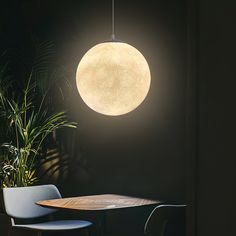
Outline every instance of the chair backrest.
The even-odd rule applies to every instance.
[[[56,186],[52,185],[39,185],[41,186],[21,187],[7,188],[3,188],[3,198],[5,210],[8,215],[14,218],[21,219],[28,219],[46,216],[58,210],[53,209],[45,208],[35,204],[37,201],[53,199],[61,198],[61,195]]]
[[[186,205],[159,205],[152,211],[146,222],[144,230],[145,235],[150,236],[170,236],[168,235],[177,236],[184,236],[185,234],[185,219]]]

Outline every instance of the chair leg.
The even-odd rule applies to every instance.
[[[88,227],[85,232],[86,232],[86,236],[91,236],[91,232],[90,227]]]
[[[9,229],[8,230],[8,236],[11,236],[11,231],[13,230]]]
[[[38,231],[37,236],[42,236],[42,232],[40,231]]]
[[[12,235],[13,228],[11,227],[14,225],[14,221],[13,218],[9,218],[8,228],[8,232],[7,235],[10,236]]]

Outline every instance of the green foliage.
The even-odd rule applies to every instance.
[[[47,93],[41,94],[37,93],[38,86],[32,79],[32,72],[29,78],[26,86],[18,98],[14,98],[14,96],[9,96],[9,88],[13,85],[6,73],[7,64],[0,68],[0,149],[0,183],[1,187],[28,186],[33,184],[38,181],[36,172],[35,170],[37,161],[40,156],[43,144],[47,136],[55,131],[55,130],[66,127],[71,128],[76,128],[76,123],[67,121],[66,114],[64,111],[60,112],[49,112],[45,105],[45,98]]]

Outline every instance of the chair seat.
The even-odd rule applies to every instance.
[[[92,225],[92,223],[88,221],[74,220],[61,220],[59,221],[53,221],[40,223],[32,224],[16,225],[12,226],[15,228],[19,228],[31,230],[44,231],[59,231],[74,230],[88,227]]]

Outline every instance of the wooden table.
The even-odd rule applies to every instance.
[[[112,209],[118,209],[122,208],[135,207],[151,205],[158,205],[162,203],[161,201],[156,200],[152,200],[134,197],[120,195],[112,194],[103,194],[99,195],[82,196],[78,197],[66,198],[47,200],[37,202],[38,205],[45,207],[60,209],[82,210],[91,211],[102,211]]]
[[[106,212],[109,210],[144,206],[153,205],[153,206],[161,204],[163,202],[156,200],[152,200],[134,197],[120,195],[114,194],[103,194],[99,195],[82,196],[78,197],[66,198],[47,200],[37,202],[38,205],[45,207],[53,208],[58,209],[68,209],[82,211],[92,211],[101,212],[102,216],[99,221],[97,229],[98,231],[98,235],[101,236],[105,235],[106,227]]]

